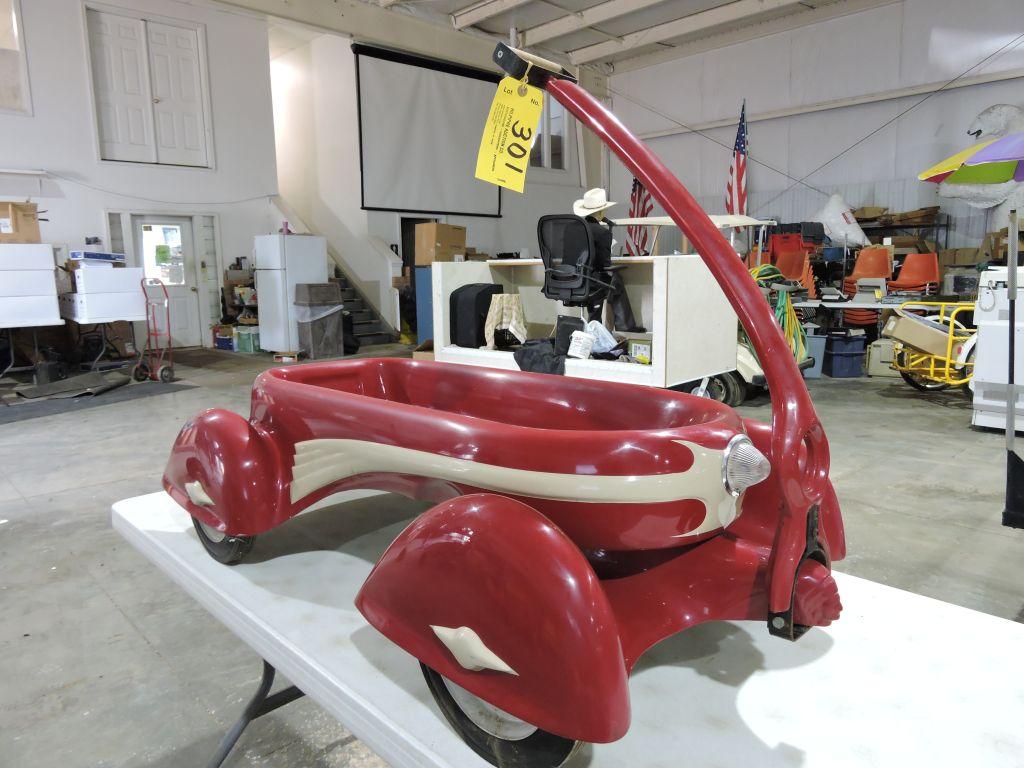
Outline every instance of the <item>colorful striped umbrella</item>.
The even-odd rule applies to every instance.
[[[979,143],[944,160],[918,175],[920,180],[938,183],[943,181],[962,184],[998,184],[1012,181],[1024,182],[1024,131]]]

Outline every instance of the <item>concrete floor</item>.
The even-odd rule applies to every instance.
[[[0,426],[0,754],[0,766],[44,768],[71,766],[202,766],[258,681],[259,659],[114,533],[109,524],[112,501],[157,490],[167,452],[183,420],[203,408],[223,407],[247,414],[250,381],[265,362],[216,352],[203,356],[203,368],[178,365],[179,376],[197,388],[83,411]],[[843,506],[850,555],[837,569],[1017,621],[1024,621],[1024,533],[1001,528],[1004,455],[1001,435],[970,430],[968,402],[957,394],[921,395],[898,380],[821,380],[811,382],[811,391],[831,441],[832,475]],[[242,739],[228,766],[384,766],[379,758],[309,700],[300,700],[259,721]],[[767,416],[767,398],[743,407],[747,415]]]

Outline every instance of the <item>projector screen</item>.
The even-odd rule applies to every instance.
[[[356,56],[362,177],[362,205],[363,209],[424,213],[437,213],[496,217],[501,215],[500,187],[474,179],[475,163],[481,135],[499,77],[483,71],[358,44],[352,46]]]

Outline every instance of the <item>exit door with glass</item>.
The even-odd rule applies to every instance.
[[[160,279],[167,288],[170,312],[170,334],[175,347],[198,346],[201,342],[197,273],[194,255],[191,220],[183,217],[136,216],[135,221],[135,235],[145,277]],[[167,321],[158,312],[158,324],[162,327]]]

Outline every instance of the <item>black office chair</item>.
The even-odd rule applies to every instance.
[[[542,291],[545,297],[559,301],[565,306],[592,306],[604,302],[612,285],[598,277],[600,271],[596,269],[596,253],[593,238],[586,221],[579,216],[558,214],[541,217],[538,222],[538,238],[541,256],[545,270],[545,276]]]

